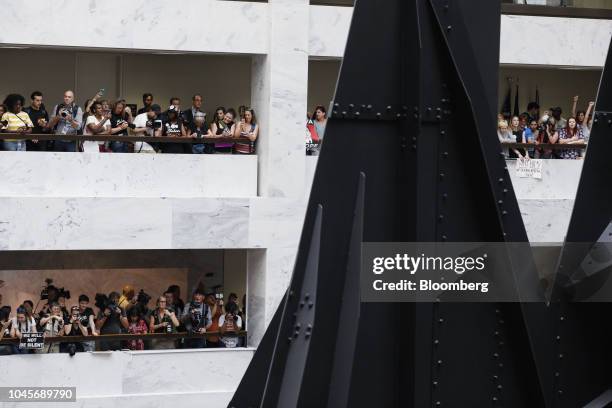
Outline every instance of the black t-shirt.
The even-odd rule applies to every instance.
[[[45,131],[38,123],[39,119],[44,119],[48,123],[49,119],[49,115],[44,106],[41,106],[40,110],[36,110],[31,106],[24,109],[24,110],[29,116],[34,126],[31,132],[35,134],[40,134]]]
[[[181,121],[176,121],[172,122],[166,121],[163,124],[163,135],[165,136],[169,136],[180,137],[181,135]]]
[[[118,115],[113,113],[111,116],[110,122],[111,124],[111,128],[115,128],[124,123],[128,123],[124,116],[122,115]],[[128,134],[128,128],[127,128],[119,132],[113,134],[118,135],[127,136]]]
[[[89,317],[93,315],[94,315],[94,311],[91,308],[87,307],[84,312],[83,311],[80,315],[81,324],[88,329],[88,332],[91,332],[91,329],[89,325],[90,321]]]
[[[111,313],[106,320],[100,330],[100,334],[118,334],[122,332],[121,318],[126,316],[125,310],[118,308],[122,311],[120,314],[113,311]],[[105,317],[104,310],[101,310],[98,315],[98,319],[101,319]]]

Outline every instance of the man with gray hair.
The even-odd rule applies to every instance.
[[[52,111],[53,117],[49,124],[49,128],[54,129],[55,135],[77,135],[81,129],[83,120],[83,111],[75,102],[74,92],[70,90],[65,90],[63,97],[63,103],[56,105]],[[67,152],[72,152],[77,151],[77,145],[76,141],[62,140],[56,140],[54,144],[54,151]]]

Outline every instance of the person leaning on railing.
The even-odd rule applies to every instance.
[[[258,136],[259,128],[255,114],[253,109],[247,108],[244,112],[244,118],[236,125],[235,130],[234,137],[241,137],[248,138],[250,142],[238,141],[234,144],[234,152],[238,154],[251,154],[255,153],[255,142]]]
[[[110,121],[111,117],[111,113],[105,111],[102,103],[97,101],[93,103],[91,110],[93,114],[87,117],[83,131],[83,136],[94,135],[100,135],[109,134],[111,129],[111,125]],[[83,143],[83,152],[94,153],[106,152],[105,143],[102,141],[91,141],[85,140]]]
[[[36,323],[33,317],[29,314],[27,309],[22,305],[17,308],[16,312],[16,316],[12,319],[11,328],[11,337],[15,337],[21,339],[23,334],[32,333],[37,333]],[[14,350],[18,354],[30,354],[32,350],[23,349],[19,349],[18,347]]]
[[[54,129],[55,135],[76,135],[80,132],[83,122],[83,111],[79,106],[75,104],[75,97],[72,90],[65,90],[63,98],[63,103],[56,105],[52,112],[53,116],[49,123],[49,128]],[[76,141],[55,140],[54,145],[54,151],[67,152],[76,152]]]
[[[40,325],[43,329],[44,337],[59,337],[64,335],[64,326],[65,322],[60,305],[56,302],[50,303],[50,313],[40,319]],[[60,343],[58,342],[45,343],[45,347],[42,351],[42,353],[56,353],[60,351]]]
[[[165,296],[160,296],[157,301],[157,307],[151,315],[150,318],[149,328],[151,333],[165,333],[169,334],[177,332],[177,328],[180,324],[180,323],[174,312],[166,307],[167,302]],[[155,339],[152,343],[153,349],[174,349],[176,345],[174,339]]]
[[[23,96],[18,94],[9,94],[4,101],[7,110],[0,119],[4,128],[4,132],[24,134],[31,133],[33,126],[32,122],[28,114],[22,110],[25,100]],[[4,139],[3,144],[4,150],[11,151],[26,151],[26,141],[22,140]]]
[[[141,136],[160,137],[162,133],[162,122],[160,118],[161,112],[161,106],[154,104],[147,107],[145,112],[140,114],[135,117],[133,123],[134,127],[133,132],[136,136]],[[134,142],[134,153],[155,153],[155,149],[149,143],[143,142]]]
[[[219,331],[221,335],[220,340],[225,348],[234,348],[238,346],[239,342],[238,333],[242,326],[242,322],[241,317],[237,314],[238,310],[237,304],[234,302],[228,302],[225,306],[225,313],[219,317]]]
[[[559,144],[565,144],[569,145],[580,144],[584,144],[584,136],[582,130],[578,127],[576,119],[574,117],[570,117],[566,123],[566,127],[559,131]],[[558,152],[560,159],[576,159],[580,157],[580,153],[579,149],[563,149]]]
[[[116,136],[128,136],[128,129],[133,122],[133,118],[130,110],[126,107],[126,103],[122,100],[117,100],[111,108],[112,110],[110,121],[111,125],[110,134]],[[128,143],[119,141],[112,141],[110,144],[111,151],[115,153],[128,153]]]
[[[234,120],[236,116],[235,110],[229,107],[225,112],[222,120],[215,120],[212,125],[211,130],[213,136],[220,137],[233,137],[236,127]],[[233,143],[215,143],[215,152],[220,153],[231,153],[233,148]],[[217,110],[218,115],[219,110]]]

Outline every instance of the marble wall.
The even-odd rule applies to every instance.
[[[110,154],[29,152],[25,154],[18,152],[4,152],[0,153],[0,196],[5,197],[209,197],[248,197],[257,195],[257,156],[222,155]]]
[[[2,356],[0,367],[0,386],[73,386],[77,388],[77,402],[69,405],[80,408],[101,407],[135,407],[201,406],[219,408],[227,406],[254,353],[254,349],[203,349],[201,350],[79,353],[71,358],[64,354]],[[46,367],[62,367],[51,374],[48,369],[41,369],[42,364]],[[63,404],[44,403],[50,407],[68,406]],[[7,403],[0,403],[2,407],[14,406]]]
[[[107,0],[103,2],[72,0],[62,0],[58,2],[49,2],[45,0],[33,0],[19,3],[19,9],[5,11],[11,16],[5,20],[0,38],[0,43],[30,46],[41,46],[80,47],[94,49],[152,50],[156,52],[196,52],[265,54],[268,50],[267,4],[254,2],[204,0],[181,0],[170,2],[159,0],[136,0],[128,2],[120,0]]]

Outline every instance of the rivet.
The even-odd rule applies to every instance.
[[[364,105],[363,103],[361,106],[362,109],[365,109],[366,107],[365,103]]]
[[[494,334],[494,336],[499,336],[499,331],[495,331]]]
[[[502,215],[507,215],[507,211],[505,210],[503,210],[502,213]]]
[[[495,313],[498,314],[500,314],[500,310],[499,309],[495,309]],[[502,201],[498,202],[501,203],[501,202]]]
[[[340,105],[339,103],[335,103],[334,105],[337,109]]]
[[[498,398],[497,400],[497,397],[492,397],[492,401],[497,402]]]
[[[366,109],[367,107],[367,110],[371,110],[372,109],[372,105],[367,105]]]
[[[498,204],[501,205],[503,204],[503,200],[498,200]],[[497,310],[496,313],[499,313]]]
[[[450,25],[448,26],[447,27],[447,31],[451,31],[452,30],[452,26]]]
[[[505,194],[509,192],[508,191],[507,189],[503,189],[503,193]]]
[[[438,322],[441,323],[445,322],[444,321],[444,319],[443,318],[439,318]]]
[[[437,363],[438,365],[442,365],[442,360],[438,360]]]
[[[499,390],[503,389],[503,387],[500,383],[498,386],[497,384],[497,389]]]
[[[559,372],[555,372],[554,375],[555,377],[559,377],[560,375],[560,373]]]
[[[563,394],[563,391],[562,390],[558,390],[558,394],[561,395]]]
[[[359,117],[360,116],[360,112],[358,110],[356,113],[355,111],[355,116]]]
[[[439,119],[437,120],[441,119],[441,115],[436,115],[436,119]]]
[[[292,297],[294,295],[294,291],[292,289],[289,293],[289,297]]]
[[[436,406],[441,406],[441,402],[440,401],[436,401]]]
[[[427,112],[431,112],[432,110],[432,108],[431,107],[427,107],[426,110]]]
[[[299,331],[296,330],[294,333],[294,337],[297,338],[299,335]]]
[[[380,119],[381,118],[381,114],[382,113],[378,112],[376,114],[377,119]]]
[[[412,138],[412,141],[416,142],[417,140],[417,139],[414,135]]]
[[[503,324],[502,325],[504,324],[504,320],[499,320],[499,324]]]
[[[311,308],[315,305],[314,304],[313,302],[309,302],[308,305],[309,308]]]
[[[397,113],[396,116],[396,118],[401,118],[402,115],[399,113]]]
[[[386,107],[386,110],[389,111],[393,108],[389,105],[389,106]]]
[[[438,382],[437,381],[433,381],[432,384],[435,388],[438,384]]]
[[[301,309],[302,308],[303,308],[305,304],[304,301],[301,301],[299,305]]]
[[[305,337],[307,340],[310,336],[310,333],[305,333]]]
[[[497,375],[493,375],[493,377],[492,377],[494,381],[497,381],[499,377]]]
[[[449,154],[448,152],[444,152],[443,155],[444,158],[448,158]]]
[[[343,111],[342,114],[342,116],[346,116],[347,112],[345,111]]]
[[[442,235],[442,237],[441,237],[443,241],[446,241],[447,240],[447,236],[446,235]]]
[[[338,115],[338,111],[334,110],[333,111],[333,115],[336,116]]]
[[[292,337],[288,337],[287,339],[289,343],[292,341]]]
[[[504,179],[503,178],[499,178],[498,181],[499,183],[503,183],[504,181]]]
[[[440,133],[440,135],[444,136],[446,134],[445,130],[441,130]]]
[[[503,368],[503,363],[499,363],[498,366],[500,369]]]
[[[412,146],[412,149],[416,151],[417,147],[416,143],[415,145],[414,143]]]
[[[443,193],[442,196],[442,197],[445,201],[448,197],[448,194],[447,193]]]
[[[295,324],[295,327],[296,329],[300,329],[301,328],[301,324],[299,322]]]
[[[437,339],[435,339],[433,343],[435,344],[433,345],[438,345],[439,344],[439,340]]]
[[[564,321],[565,319],[564,315],[563,317],[562,315],[560,318],[560,321]],[[562,267],[561,265],[560,268]]]
[[[354,108],[354,104],[349,104],[348,106],[350,111],[351,110]]]
[[[440,214],[438,217],[438,218],[440,221],[444,219],[444,215]]]
[[[444,173],[440,173],[439,175],[440,179],[443,179],[445,175]]]
[[[402,107],[403,112],[404,111],[408,111],[408,107],[404,105]]]
[[[559,341],[561,340],[561,338],[558,334],[558,336],[556,336],[556,340]]]
[[[563,359],[564,355],[565,354],[560,353],[562,354],[559,354],[559,359]]]
[[[304,300],[308,300],[310,296],[309,293],[306,293],[304,296]]]
[[[313,327],[312,324],[308,324],[306,329],[307,331],[311,331]]]

